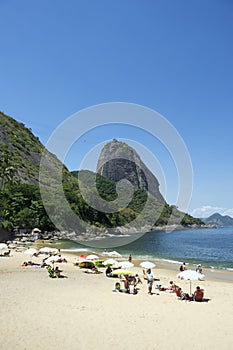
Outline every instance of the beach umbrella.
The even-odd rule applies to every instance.
[[[96,255],[92,254],[85,257],[87,258],[85,259],[90,260],[97,260],[100,258]]]
[[[112,275],[133,275],[133,273],[131,271],[122,269],[117,269],[113,271],[112,270]]]
[[[43,232],[38,228],[34,228],[32,231],[33,233],[36,232]]]
[[[189,280],[190,282],[190,295],[192,295],[191,290],[191,281],[194,280],[202,280],[206,277],[205,276],[204,274],[200,274],[200,273],[193,270],[185,270],[177,274],[177,277],[184,280]]]
[[[134,264],[128,261],[121,261],[123,262],[118,262],[117,265],[122,268],[125,269],[130,268],[134,266]]]
[[[111,251],[109,252],[103,252],[102,255],[106,255],[110,257],[121,257],[123,256],[116,251]]]
[[[47,254],[51,253],[55,254],[58,253],[58,249],[54,248],[44,247],[39,250],[41,254],[42,253]]]
[[[152,268],[156,266],[154,263],[147,261],[140,263],[140,266],[143,268],[148,269]]]
[[[82,261],[78,264],[78,267],[83,268],[91,269],[96,266],[94,265],[93,261],[84,261],[86,260]]]
[[[38,252],[38,250],[34,248],[30,248],[26,250],[25,249],[24,254],[31,255],[39,253]]]
[[[46,259],[46,263],[53,262],[51,263],[57,262],[60,258],[61,260],[61,257],[57,255],[53,256],[51,256]]]
[[[86,259],[88,257],[85,255],[80,255],[81,260],[82,259]]]
[[[119,263],[114,259],[110,259],[112,258],[106,260],[102,263],[106,266],[109,265],[113,265]]]
[[[1,253],[2,255],[2,251],[5,250],[9,250],[8,246],[6,246],[8,245],[4,243],[0,243],[0,247]]]

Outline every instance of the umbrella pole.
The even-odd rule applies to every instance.
[[[191,289],[191,279],[190,282],[190,298],[192,296]]]

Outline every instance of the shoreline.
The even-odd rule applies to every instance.
[[[203,267],[203,273],[205,274],[206,278],[210,278],[214,280],[224,281],[229,282],[233,282],[233,271],[228,271],[230,270],[224,269],[213,268]],[[177,275],[180,272],[179,269],[181,262],[171,261],[167,261],[162,259],[150,258],[150,261],[154,262],[156,265],[155,269],[167,270],[172,271],[176,271]],[[107,256],[103,255],[91,248],[86,247],[81,250],[73,251],[68,249],[61,249],[61,253],[66,255],[72,256],[75,258],[79,257],[84,251],[86,255],[90,254],[95,254],[99,255],[103,259],[107,259]],[[38,241],[33,244],[36,248],[48,245],[52,247],[57,248],[57,243],[54,242],[49,244],[46,242]],[[133,252],[132,252],[134,267],[140,269],[142,268],[138,265],[142,262],[149,259],[146,259],[134,257]],[[186,263],[187,267],[191,269],[195,269],[195,265]],[[122,254],[122,258],[118,258],[118,260],[127,260],[127,256]]]

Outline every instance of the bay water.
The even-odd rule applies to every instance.
[[[185,262],[192,265],[201,264],[205,267],[220,269],[233,270],[233,227],[217,227],[219,228],[208,229],[210,228],[179,230],[170,232],[162,231],[151,231],[145,234],[136,240],[126,245],[115,247],[111,250],[117,250],[123,257],[127,258],[131,254],[134,259],[139,259],[148,260],[153,259],[177,263]],[[70,240],[60,241],[58,243],[61,249],[76,252],[81,254],[81,252],[90,251],[98,253],[103,252],[103,249],[99,248],[88,248],[88,241],[83,246],[76,241]]]

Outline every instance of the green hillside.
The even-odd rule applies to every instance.
[[[153,226],[181,223],[185,226],[194,224],[201,225],[201,220],[180,212],[174,207],[169,205],[140,189],[135,190],[131,199],[127,206],[122,205],[118,211],[114,213],[95,209],[84,200],[83,196],[98,202],[97,194],[108,208],[108,203],[115,203],[118,197],[115,182],[98,174],[89,171],[71,172],[53,155],[46,150],[37,137],[23,124],[0,112],[0,225],[10,231],[16,228],[25,228],[29,229],[39,225],[42,230],[51,231],[57,229],[49,218],[44,207],[39,188],[39,174],[41,157],[44,152],[48,157],[48,163],[44,172],[44,187],[48,189],[47,207],[53,215],[60,223],[59,229],[80,231],[111,228],[126,225],[135,219],[135,226],[139,228],[149,222]],[[63,204],[58,190],[53,196],[49,196],[49,189],[58,187],[56,175],[59,168],[63,170],[62,182],[63,190],[72,210],[86,224],[78,226],[66,218]],[[129,199],[126,189],[123,185],[117,188],[123,204]],[[147,204],[146,214],[143,218],[139,215]],[[85,181],[76,179],[80,173]],[[79,187],[82,186],[82,194]]]

